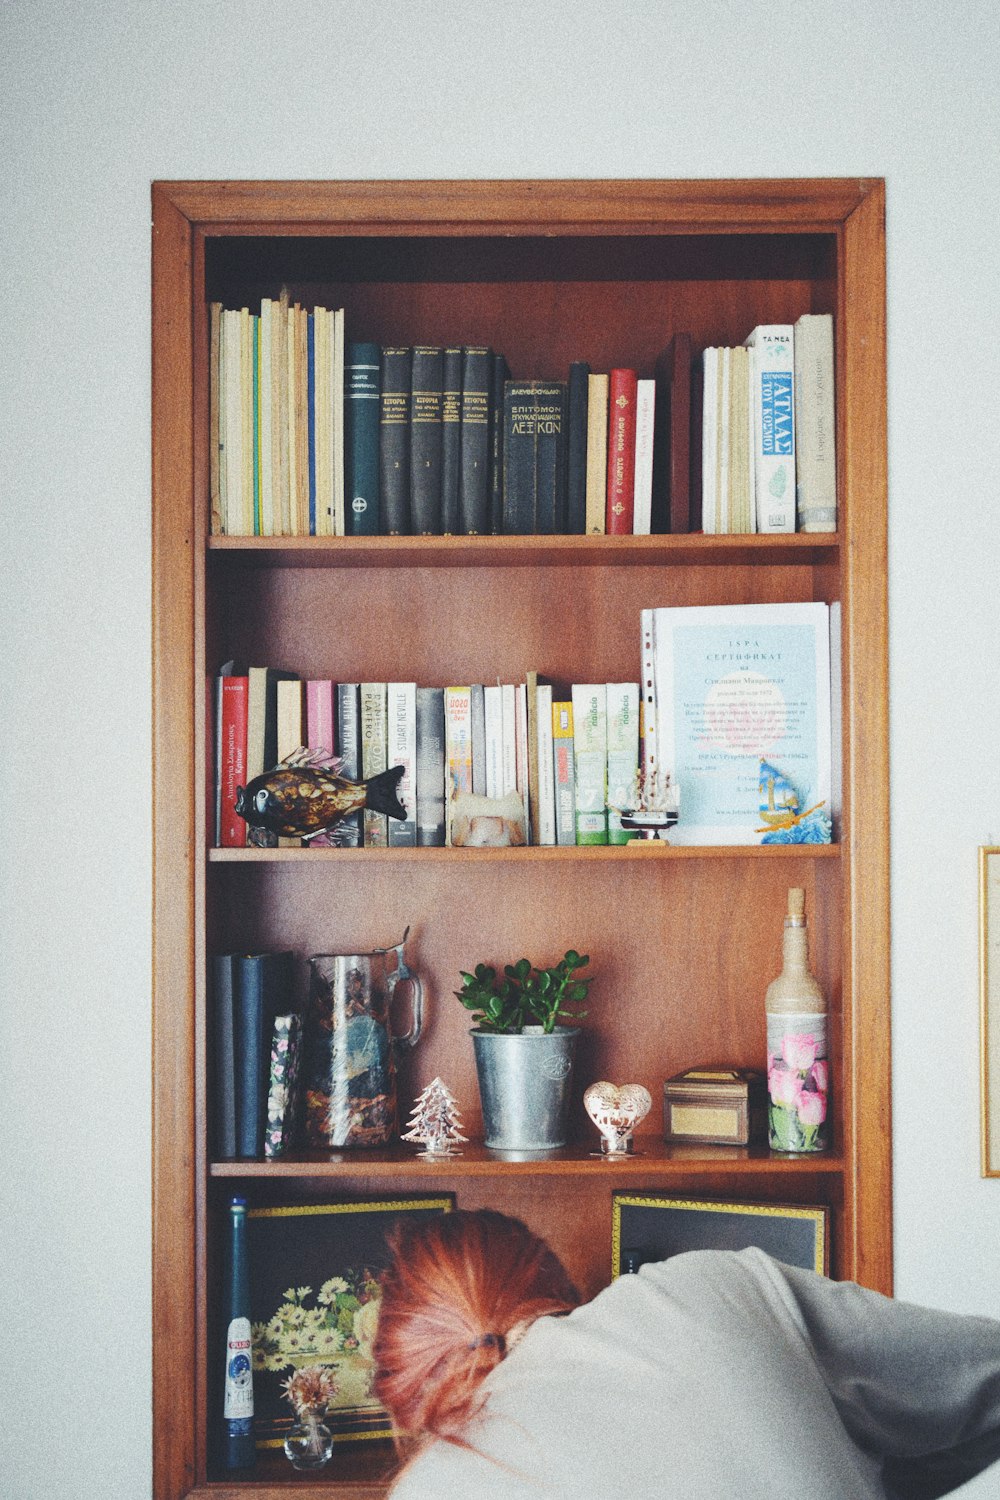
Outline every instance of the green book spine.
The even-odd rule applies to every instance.
[[[572,691],[576,788],[576,844],[581,845],[604,845],[608,844],[607,799],[607,706],[605,685],[574,685]]]
[[[379,530],[379,484],[380,350],[377,344],[365,342],[348,343],[345,361],[345,455],[346,529],[351,536],[377,534]]]
[[[639,749],[639,691],[637,683],[608,683],[606,690],[607,714],[607,764],[608,842],[613,845],[629,843],[633,835],[621,826],[620,813],[613,810],[635,806],[635,786]]]

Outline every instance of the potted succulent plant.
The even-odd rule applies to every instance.
[[[502,975],[491,965],[479,964],[472,973],[462,972],[463,987],[454,993],[476,1022],[472,1032],[484,1125],[485,1144],[492,1149],[516,1151],[546,1151],[565,1145],[574,1054],[579,1028],[572,1024],[587,1013],[578,1008],[586,997],[592,978],[579,976],[590,958],[571,949],[556,964],[542,969],[525,958],[505,966]]]

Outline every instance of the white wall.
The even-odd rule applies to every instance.
[[[999,838],[996,560],[1000,541],[995,243],[999,189],[995,59],[999,28],[995,4],[842,0],[781,7],[755,0],[505,3],[367,3],[9,0],[0,17],[2,331],[0,445],[3,802],[0,938],[6,1131],[2,1259],[7,1343],[0,1489],[16,1500],[140,1500],[149,1488],[149,506],[149,183],[152,178],[881,175],[888,178],[896,1261],[899,1295],[957,1309],[1000,1313],[1000,1183],[978,1177],[976,845]],[[49,1410],[59,1428],[52,1447],[39,1417]],[[981,1481],[976,1494],[1000,1494],[1000,1481]]]

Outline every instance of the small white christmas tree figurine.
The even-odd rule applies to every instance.
[[[422,1091],[413,1109],[408,1130],[402,1134],[401,1139],[423,1144],[425,1148],[418,1156],[429,1158],[459,1155],[454,1149],[454,1142],[468,1140],[460,1131],[462,1121],[457,1103],[450,1091],[441,1079],[437,1077]]]

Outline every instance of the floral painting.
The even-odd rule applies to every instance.
[[[293,1420],[286,1397],[287,1382],[300,1371],[324,1369],[331,1373],[334,1390],[325,1420],[337,1439],[391,1436],[389,1419],[372,1392],[374,1371],[373,1348],[379,1309],[379,1275],[387,1262],[386,1236],[401,1213],[431,1215],[451,1208],[450,1198],[426,1198],[385,1203],[330,1204],[251,1209],[248,1215],[255,1426],[258,1447],[280,1446]]]

